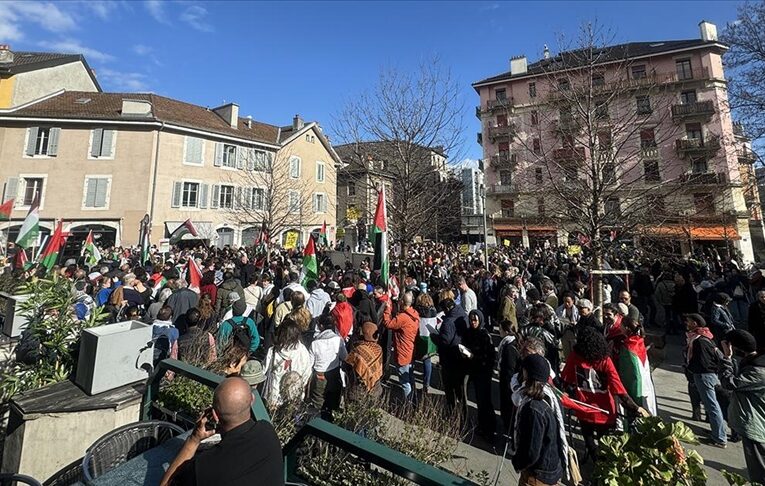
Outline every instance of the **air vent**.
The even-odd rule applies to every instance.
[[[91,100],[91,98],[79,98],[75,100],[76,105],[77,104],[81,104],[83,105],[89,103]]]

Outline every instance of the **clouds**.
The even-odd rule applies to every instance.
[[[186,8],[184,12],[181,13],[180,19],[195,29],[204,32],[211,32],[215,29],[206,21],[208,13],[207,9],[198,5],[193,5]]]
[[[125,72],[106,68],[102,68],[97,72],[99,80],[103,81],[109,88],[118,91],[131,91],[144,92],[149,91],[147,75],[139,72]]]
[[[32,23],[49,32],[60,33],[74,30],[77,26],[76,20],[72,14],[59,8],[56,4],[49,2],[37,2],[9,1],[3,3],[0,9],[0,38],[9,41],[18,41],[25,37],[22,27],[23,23]]]
[[[161,0],[145,0],[144,5],[150,16],[154,18],[158,22],[164,24],[169,24],[169,21],[165,12],[165,3]]]
[[[172,25],[172,20],[176,18],[187,25],[196,30],[203,32],[213,32],[214,28],[208,20],[208,10],[203,6],[199,4],[190,4],[192,5],[177,3],[183,6],[183,9],[178,13],[174,11],[174,5],[169,2],[158,0],[145,0],[144,5],[145,9],[154,20],[165,25]]]
[[[77,40],[69,38],[56,41],[41,41],[36,44],[39,46],[52,51],[63,53],[81,54],[85,55],[88,59],[99,62],[109,62],[114,60],[114,56],[92,48],[83,45]]]

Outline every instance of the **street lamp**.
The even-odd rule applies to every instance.
[[[484,261],[485,269],[488,270],[488,238],[486,216],[487,207],[486,206],[486,194],[485,185],[481,183],[480,188],[480,194],[482,201],[482,221],[483,225],[484,245]]]

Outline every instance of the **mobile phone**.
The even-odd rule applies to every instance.
[[[209,431],[216,430],[218,425],[218,424],[214,417],[212,413],[212,409],[208,409],[205,413],[206,422],[205,425],[205,429]]]

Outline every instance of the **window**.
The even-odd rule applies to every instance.
[[[498,143],[498,152],[501,153],[505,153],[509,152],[510,148],[509,149],[510,145],[509,142],[502,142]]]
[[[185,148],[184,163],[191,165],[203,165],[203,156],[204,140],[199,138],[187,136],[185,138]]]
[[[714,212],[714,195],[707,193],[697,193],[693,195],[695,208],[698,213],[710,213]]]
[[[110,177],[104,176],[86,176],[84,188],[83,209],[104,209],[108,208],[108,201],[110,182]]]
[[[313,211],[316,213],[322,213],[326,212],[327,208],[327,199],[325,193],[314,193],[313,198]]]
[[[610,162],[606,162],[603,166],[603,179],[604,183],[611,183],[615,182],[616,178],[616,173],[614,164]]]
[[[300,213],[300,194],[296,191],[289,190],[288,195],[288,208],[290,213]]]
[[[639,115],[643,115],[652,113],[651,105],[649,96],[637,96],[636,98],[637,112]]]
[[[215,160],[214,165],[218,167],[237,168],[238,151],[235,145],[221,143],[217,143],[216,146]]]
[[[30,156],[57,156],[58,142],[60,132],[60,128],[52,127],[30,127],[28,131],[27,143],[25,155]]]
[[[270,158],[270,154],[253,148],[248,148],[250,149],[246,149],[247,159],[247,170],[263,172],[268,170],[269,166]]]
[[[91,130],[91,140],[90,157],[95,158],[108,158],[113,157],[114,130],[98,128]]]
[[[532,82],[528,84],[529,97],[531,98],[535,98],[537,96],[536,83]]]
[[[537,111],[532,111],[531,114],[531,125],[534,126],[538,125],[539,123],[539,116]]]
[[[510,200],[501,200],[501,211],[502,217],[506,218],[510,218],[514,217],[514,201]]]
[[[697,100],[696,90],[690,90],[688,91],[684,91],[680,93],[681,104],[685,105],[695,103]]]
[[[325,165],[322,161],[317,161],[316,166],[316,181],[319,182],[324,182],[325,178]]]
[[[593,74],[592,79],[592,83],[593,87],[600,87],[605,86],[605,78],[603,74],[597,73],[599,74]]]
[[[651,213],[654,214],[662,215],[666,214],[666,206],[664,197],[659,195],[648,195],[646,201],[646,210]]]
[[[505,115],[497,115],[496,120],[496,126],[501,127],[506,127],[507,125],[507,116]]]
[[[692,139],[701,140],[703,139],[702,133],[701,124],[697,123],[687,123],[686,126],[686,135],[688,139]]]
[[[570,89],[570,81],[566,78],[559,78],[557,82],[559,92],[560,91],[566,91]]]
[[[647,77],[646,66],[644,65],[636,65],[631,67],[631,75],[632,79],[644,79]]]
[[[655,134],[654,129],[644,129],[640,131],[641,148],[652,148],[657,146],[655,138]]]
[[[600,150],[610,150],[612,147],[612,137],[611,133],[607,131],[597,132],[598,145]]]
[[[349,183],[347,187],[347,195],[350,196],[355,196],[356,194],[356,189],[355,184],[351,183]]]
[[[182,192],[181,207],[188,208],[195,208],[198,206],[199,198],[199,188],[200,184],[192,182],[184,182]]]
[[[572,165],[569,165],[562,168],[562,172],[563,176],[566,181],[575,181],[579,178],[577,167]]]
[[[266,206],[266,198],[265,189],[261,188],[252,188],[250,205],[251,209],[258,210],[265,210]]]
[[[565,134],[561,136],[562,140],[562,145],[564,148],[573,149],[575,144],[575,140],[573,135],[569,134]]]
[[[541,146],[541,141],[539,138],[535,138],[534,140],[533,138],[532,145],[534,154],[541,155],[542,151]]]
[[[235,190],[234,186],[226,185],[221,185],[219,191],[218,206],[223,209],[233,209],[234,203],[234,196]]]
[[[535,171],[535,182],[538,183],[542,183],[543,181],[543,173],[542,168],[536,168]]]
[[[503,89],[496,89],[495,92],[495,99],[499,101],[506,100],[506,89],[502,88]]]
[[[508,170],[501,170],[499,171],[500,181],[500,185],[503,186],[510,186],[512,182],[512,171]]]
[[[620,203],[618,198],[610,198],[605,200],[604,207],[605,212],[606,216],[616,217],[621,216]]]
[[[23,179],[22,206],[31,206],[35,198],[35,195],[39,195],[40,199],[42,199],[44,183],[44,178],[40,177],[24,177]]]
[[[643,162],[644,168],[644,176],[646,182],[658,182],[661,180],[660,175],[659,164],[658,160],[646,160]]]
[[[676,60],[676,69],[678,80],[688,80],[693,79],[692,67],[690,59]]]
[[[708,163],[706,158],[702,156],[703,157],[696,157],[691,159],[691,166],[693,174],[704,174],[708,172]]]
[[[537,212],[539,216],[544,216],[545,214],[545,209],[544,198],[537,198]]]
[[[294,156],[290,158],[289,165],[289,175],[291,179],[296,179],[300,177],[301,167],[301,158]]]
[[[597,119],[607,119],[609,116],[609,108],[607,102],[598,102],[595,107],[595,111],[594,114]]]

